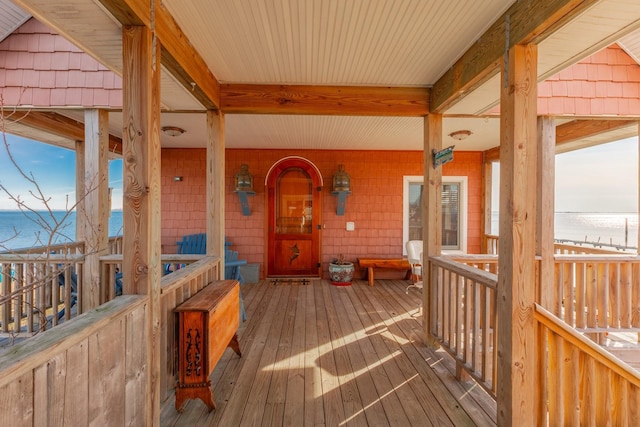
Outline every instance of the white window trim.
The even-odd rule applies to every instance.
[[[442,253],[451,254],[467,254],[467,234],[468,223],[467,219],[468,201],[468,176],[442,176],[442,183],[460,183],[460,199],[461,203],[460,210],[460,240],[461,242],[460,249],[456,250],[445,249]],[[410,183],[419,183],[424,185],[424,178],[421,174],[417,176],[403,176],[403,255],[406,255],[406,242],[408,241],[409,227],[408,223],[409,187]]]

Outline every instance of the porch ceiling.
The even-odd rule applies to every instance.
[[[336,86],[432,87],[514,2],[510,0],[467,1],[409,0],[390,2],[385,0],[304,2],[297,0],[266,2],[259,0],[192,0],[163,0],[162,4],[170,13],[220,83],[329,85]],[[422,119],[413,117],[382,117],[228,114],[226,121],[226,147],[231,148],[342,149],[396,149],[421,150],[423,145]],[[617,40],[637,60],[640,54],[640,13],[640,3],[634,0],[599,0],[540,43],[539,75],[541,80]],[[118,74],[122,72],[120,25],[101,4],[117,2],[78,0],[13,0],[18,5],[65,35]],[[497,75],[477,87],[445,112],[444,134],[466,128],[473,133],[466,141],[445,140],[445,145],[456,144],[456,149],[483,150],[499,145],[499,121],[481,115],[498,102],[500,81]],[[188,131],[180,137],[163,136],[163,147],[204,147],[206,131],[202,105],[167,71],[162,79],[163,125],[178,125]],[[119,136],[122,128],[120,113],[111,112],[111,132]],[[82,121],[82,114],[66,110],[66,116]],[[620,137],[604,134],[599,135],[600,142]],[[636,130],[631,128],[624,134],[634,134]]]

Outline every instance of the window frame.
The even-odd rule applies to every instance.
[[[460,190],[459,199],[460,203],[459,210],[459,232],[460,243],[459,247],[454,249],[445,247],[442,248],[442,252],[448,254],[466,254],[467,250],[468,220],[467,222],[468,199],[468,176],[442,176],[442,184],[449,183],[460,185]],[[424,176],[420,175],[416,176],[403,176],[403,255],[406,256],[406,244],[409,234],[409,188],[410,184],[419,184],[424,185]]]

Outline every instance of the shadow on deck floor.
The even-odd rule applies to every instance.
[[[312,280],[309,285],[290,283],[272,283],[268,280],[242,287],[248,318],[238,332],[243,356],[239,358],[232,350],[228,349],[211,376],[217,409],[209,413],[201,400],[189,400],[181,414],[175,410],[173,394],[162,403],[161,426],[218,425],[222,426],[257,425],[315,426],[362,425],[422,426],[495,425],[496,403],[478,386],[471,382],[460,382],[455,379],[455,363],[445,352],[431,350],[422,344],[420,293],[414,290],[405,293],[407,282],[402,280],[379,280],[370,288],[365,281],[357,280],[349,287],[335,287],[325,280]]]

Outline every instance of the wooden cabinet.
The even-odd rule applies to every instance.
[[[178,381],[176,389],[176,409],[181,412],[185,400],[191,398],[200,398],[211,410],[215,408],[213,393],[209,376],[227,347],[230,347],[241,357],[237,333],[239,325],[239,283],[235,280],[225,280],[211,283],[195,295],[187,300],[176,308],[178,327],[178,362],[179,366]]]

